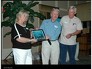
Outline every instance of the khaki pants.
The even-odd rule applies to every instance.
[[[59,43],[57,39],[56,41],[51,41],[52,45],[49,44],[48,41],[43,41],[42,44],[42,63],[45,64],[49,64],[49,60],[50,60],[50,64],[58,64],[59,56],[60,51],[59,47]]]

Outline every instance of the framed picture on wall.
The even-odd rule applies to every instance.
[[[36,41],[42,41],[46,40],[45,34],[43,30],[41,29],[37,29],[39,30],[32,30],[32,32],[31,32],[33,37],[36,39],[38,40]]]

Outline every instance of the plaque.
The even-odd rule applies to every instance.
[[[36,41],[42,41],[46,40],[46,37],[44,31],[41,29],[37,29],[39,30],[32,30],[32,32],[31,32],[33,37],[36,39],[38,40]]]

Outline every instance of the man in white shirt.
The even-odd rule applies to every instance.
[[[69,10],[68,11],[68,15],[62,17],[62,18],[60,22],[62,26],[62,30],[59,41],[60,43],[60,64],[66,64],[66,58],[67,52],[68,50],[70,60],[70,64],[75,64],[76,62],[75,63],[75,58],[76,44],[76,35],[80,33],[83,28],[82,27],[81,20],[75,16],[76,12],[76,8],[74,6],[70,6]]]

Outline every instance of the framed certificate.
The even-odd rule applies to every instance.
[[[37,29],[39,30],[32,30],[32,32],[31,32],[33,37],[39,41],[43,41],[46,40],[45,34],[43,30],[41,29]]]

